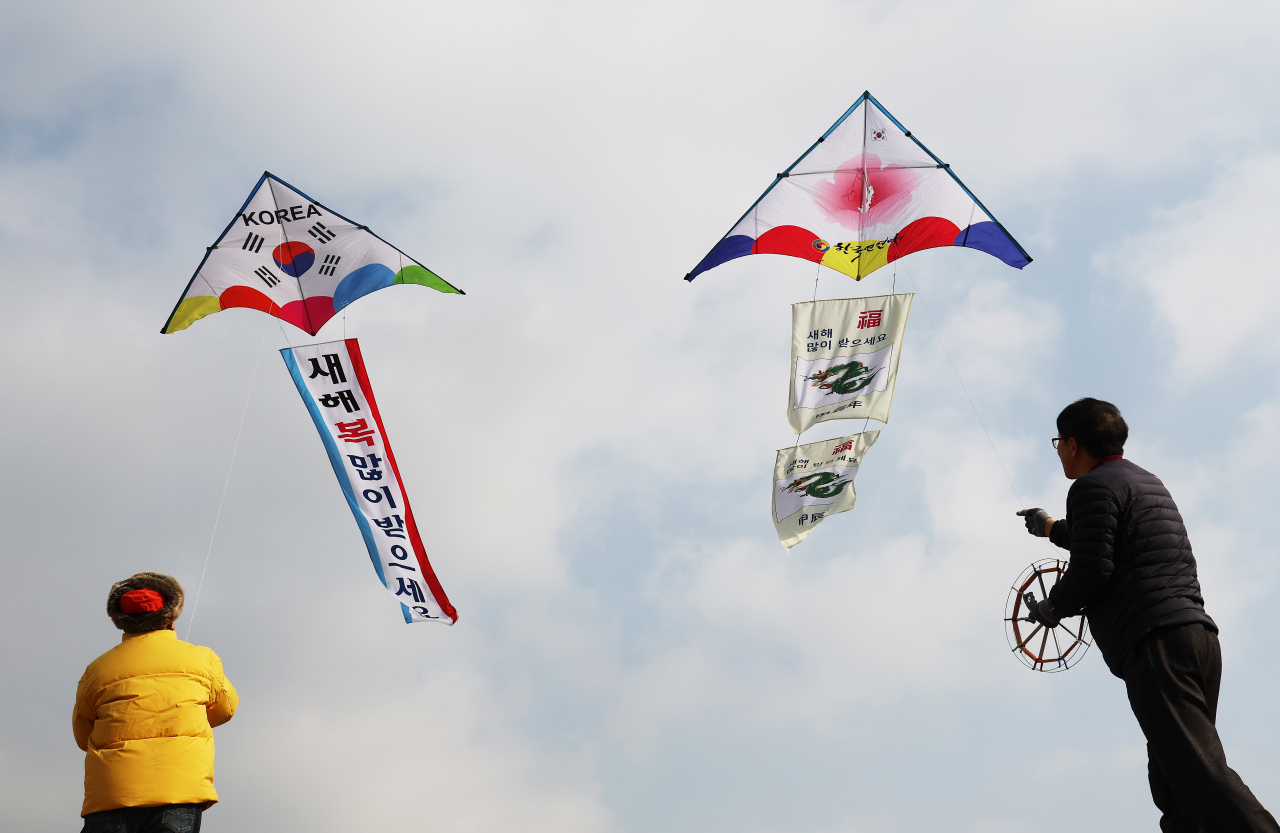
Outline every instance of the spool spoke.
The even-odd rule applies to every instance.
[[[1015,651],[1024,648],[1026,644],[1028,644],[1040,630],[1043,626],[1037,623],[1035,628],[1020,642],[1018,642],[1014,649]]]

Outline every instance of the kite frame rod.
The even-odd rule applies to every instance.
[[[217,248],[226,235],[234,225],[236,219],[242,214],[264,183],[269,178],[285,186],[309,202],[322,208],[342,220],[371,235],[417,265],[435,274],[435,272],[410,255],[379,236],[366,226],[350,219],[321,203],[277,176],[265,170],[244,202],[212,245],[206,248],[206,253],[183,291],[160,332],[164,334],[191,286],[199,275],[212,251]],[[437,275],[440,280],[461,295],[467,295],[464,291]]]
[[[932,164],[930,165],[897,165],[881,170],[909,170],[920,169],[931,170],[939,168],[949,168],[948,164]],[[833,170],[809,171],[798,173],[787,173],[784,178],[790,178],[815,175],[824,175],[844,172],[845,169],[831,169]]]

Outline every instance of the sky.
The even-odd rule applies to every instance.
[[[1035,674],[1010,656],[1001,621],[1009,585],[1031,562],[1058,552],[1027,535],[1014,511],[1036,505],[1059,517],[1068,487],[1049,442],[1058,410],[1081,395],[1115,401],[1131,426],[1126,456],[1164,479],[1184,515],[1225,656],[1218,724],[1231,764],[1271,810],[1280,808],[1280,728],[1269,695],[1280,681],[1271,602],[1280,581],[1270,523],[1280,451],[1280,295],[1270,243],[1280,222],[1279,8],[1264,3],[910,2],[390,3],[4,3],[0,42],[0,222],[4,299],[0,577],[10,626],[0,631],[0,815],[7,830],[58,831],[78,823],[84,758],[71,739],[70,712],[83,667],[120,638],[103,612],[109,585],[141,569],[174,574],[188,590],[178,635],[215,649],[242,698],[236,718],[216,731],[219,804],[206,814],[206,831],[396,829],[549,833],[842,833],[1156,830],[1142,738],[1119,681],[1094,651],[1065,674]],[[921,251],[859,283],[824,269],[817,298],[915,292],[891,420],[859,470],[858,505],[786,552],[770,521],[768,489],[776,450],[795,441],[785,422],[791,304],[814,297],[814,266],[788,257],[752,256],[681,281],[758,194],[866,89],[962,178],[1035,259],[1021,272],[977,251]],[[313,339],[256,311],[229,310],[167,337],[158,333],[198,263],[265,169],[376,231],[467,292],[466,296],[400,286],[360,299],[315,339],[358,337],[428,552],[460,619],[455,626],[407,625],[377,582],[312,424],[275,351]],[[842,420],[811,429],[806,441],[862,430]]]

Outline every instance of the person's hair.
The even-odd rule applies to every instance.
[[[172,622],[177,619],[182,610],[184,599],[183,589],[177,580],[167,575],[151,572],[141,572],[113,585],[108,595],[107,612],[114,624],[125,633],[143,633],[167,629]],[[146,588],[159,593],[165,602],[159,610],[134,613],[124,613],[121,608],[121,598],[125,593]]]
[[[1073,437],[1090,457],[1101,458],[1122,454],[1128,435],[1128,427],[1118,408],[1109,402],[1087,397],[1073,402],[1061,411],[1056,420],[1059,437],[1063,440]]]

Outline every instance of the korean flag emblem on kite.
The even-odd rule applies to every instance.
[[[423,265],[371,232],[367,227],[339,215],[266,171],[217,241],[210,247],[161,331],[166,334],[182,330],[204,316],[237,306],[264,311],[313,335],[340,310],[366,294],[397,284],[418,284],[451,294],[465,294]]]

